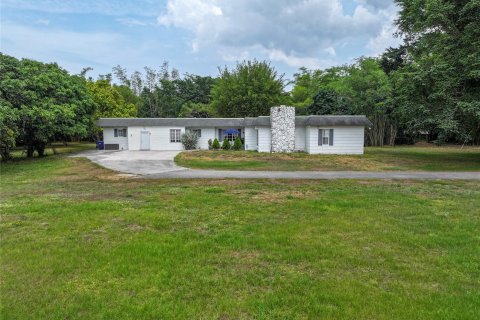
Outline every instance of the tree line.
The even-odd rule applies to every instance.
[[[87,76],[92,68],[86,68],[76,75],[72,75],[54,63],[43,63],[28,59],[18,59],[0,53],[0,152],[3,160],[9,159],[12,150],[17,146],[24,146],[28,157],[36,152],[42,156],[46,146],[53,141],[68,141],[74,139],[97,139],[100,135],[99,129],[94,126],[94,121],[101,117],[242,117],[268,115],[270,106],[282,104],[295,106],[298,114],[364,114],[374,123],[366,132],[366,143],[375,146],[414,142],[420,135],[436,143],[480,143],[480,3],[475,0],[452,1],[448,0],[396,0],[400,10],[396,23],[403,42],[398,48],[388,48],[379,58],[361,57],[353,63],[320,70],[300,69],[289,82],[269,62],[256,60],[239,62],[234,68],[219,68],[218,77],[183,74],[165,62],[157,69],[145,67],[143,71],[128,72],[121,66],[114,67],[111,74],[101,75],[96,79]]]

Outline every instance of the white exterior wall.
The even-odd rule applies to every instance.
[[[334,129],[334,133],[333,146],[318,146],[318,133],[319,127],[306,127],[306,152],[313,154],[363,154],[364,150],[364,127],[321,127],[322,129]]]
[[[258,151],[261,152],[271,152],[271,128],[269,127],[258,127]]]
[[[257,150],[257,131],[255,128],[251,127],[246,127],[245,130],[245,150]]]
[[[208,150],[208,140],[211,139],[212,143],[216,136],[215,129],[215,128],[187,128],[192,130],[196,129],[200,129],[201,131],[201,136],[198,141],[197,148],[201,149]]]
[[[119,146],[119,150],[128,150],[129,146],[128,141],[128,137],[114,137],[114,129],[116,128],[103,128],[103,138],[104,144],[118,144]],[[122,129],[125,127],[119,127],[116,129]],[[127,128],[127,130],[127,136],[129,133]]]
[[[296,127],[295,130],[295,151],[305,151],[306,139],[306,127]]]
[[[157,126],[153,127],[128,127],[128,138],[129,150],[140,150],[140,139],[141,131],[146,131],[150,132],[150,150],[183,150],[182,142],[174,143],[170,143],[170,129],[180,129],[182,135],[185,131],[185,127],[164,127]],[[203,136],[203,130],[202,132],[202,138]]]

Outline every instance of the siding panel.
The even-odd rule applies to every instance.
[[[295,151],[305,151],[306,139],[306,128],[304,127],[296,127],[295,130]]]
[[[334,129],[334,135],[333,146],[318,146],[318,135],[319,127],[307,127],[307,152],[314,154],[363,154],[364,150],[364,127],[323,127],[320,129]]]
[[[261,152],[271,152],[271,128],[269,127],[258,127],[258,151]]]
[[[183,150],[183,147],[181,143],[170,143],[170,129],[180,129],[182,134],[186,131],[184,127],[129,127],[129,142],[130,150],[140,150],[140,131],[150,131],[150,150],[167,150],[171,151],[178,150]]]
[[[118,144],[119,146],[119,150],[128,150],[128,145],[129,147],[128,141],[128,137],[118,137],[114,137],[114,128],[104,128],[103,131],[103,138],[104,144]],[[127,130],[127,136],[129,135],[129,130]],[[116,129],[123,129],[120,127]]]
[[[246,127],[245,130],[245,150],[257,150],[257,131],[255,128],[251,127]]]
[[[201,136],[199,139],[198,143],[197,148],[205,150],[208,150],[208,140],[211,139],[213,143],[213,141],[215,138],[215,128],[188,128],[191,129],[201,129]]]

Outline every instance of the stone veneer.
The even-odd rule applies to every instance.
[[[278,106],[270,108],[271,134],[271,152],[293,152],[295,147],[295,108],[286,106]]]

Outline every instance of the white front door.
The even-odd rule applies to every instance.
[[[150,132],[146,131],[141,131],[141,135],[140,150],[150,150]]]

